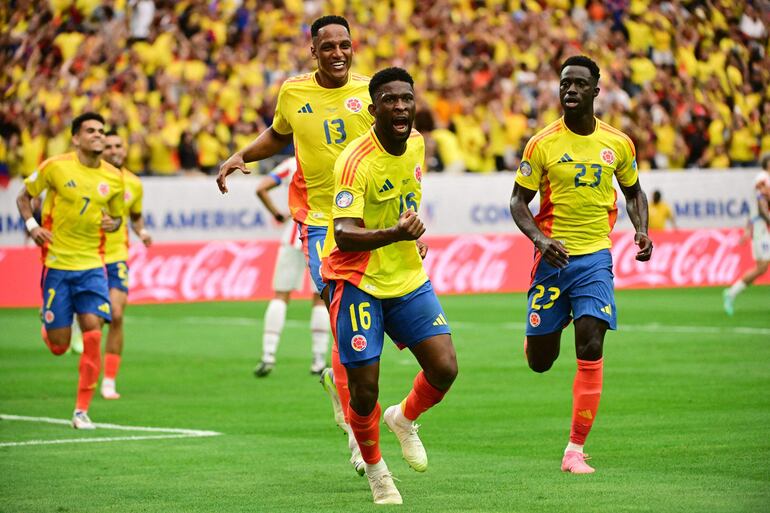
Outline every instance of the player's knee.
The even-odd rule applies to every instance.
[[[436,388],[440,390],[447,390],[451,387],[457,376],[458,372],[458,368],[456,359],[453,355],[445,358],[431,369],[427,377],[429,382]]]
[[[361,415],[364,415],[373,410],[377,403],[379,391],[377,383],[355,383],[349,379],[348,383],[350,394],[350,403],[354,411],[355,411]]]
[[[594,361],[602,357],[602,350],[603,344],[601,339],[597,338],[592,338],[585,342],[577,345],[576,350],[577,359]]]
[[[114,309],[111,314],[111,324],[113,329],[117,329],[122,328],[123,322],[123,311],[119,309]]]
[[[69,348],[69,343],[61,344],[56,344],[52,342],[47,346],[53,355],[59,356],[65,354]]]
[[[541,359],[533,358],[528,356],[528,364],[531,370],[538,373],[543,373],[547,371],[553,366],[554,360],[546,359]]]

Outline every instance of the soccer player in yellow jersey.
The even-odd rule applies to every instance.
[[[561,67],[559,93],[564,115],[531,138],[525,148],[512,195],[510,209],[517,226],[535,244],[535,258],[528,298],[528,321],[526,330],[525,351],[530,368],[539,373],[547,371],[559,355],[561,332],[574,317],[577,367],[573,390],[573,411],[570,437],[561,466],[563,471],[582,474],[595,472],[585,461],[583,446],[596,416],[602,387],[604,338],[607,329],[617,329],[609,235],[617,217],[616,196],[612,178],[616,177],[627,202],[628,214],[636,230],[635,241],[640,248],[635,259],[646,262],[652,255],[652,242],[647,234],[648,214],[646,198],[639,184],[634,144],[626,135],[594,117],[594,99],[598,94],[599,67],[585,55],[567,58]],[[540,192],[540,211],[534,218],[528,207],[537,192]]]
[[[109,295],[112,308],[112,320],[108,330],[104,361],[104,374],[101,385],[101,395],[106,399],[119,399],[115,382],[120,364],[124,340],[123,329],[123,314],[128,300],[128,270],[129,224],[145,246],[149,246],[152,242],[151,236],[145,228],[142,213],[143,188],[140,178],[124,167],[127,149],[120,135],[116,131],[112,130],[107,132],[103,159],[122,171],[125,191],[124,195],[125,209],[122,218],[122,227],[115,232],[107,234],[105,260],[108,281]]]
[[[325,285],[320,274],[320,264],[332,201],[334,161],[349,142],[367,131],[373,120],[369,110],[368,78],[350,72],[353,55],[353,47],[348,22],[340,16],[325,16],[315,20],[311,27],[312,44],[311,53],[319,66],[315,72],[296,76],[285,81],[279,92],[273,123],[248,146],[234,154],[221,165],[217,178],[217,184],[222,193],[227,193],[226,178],[237,169],[249,174],[245,164],[267,158],[276,154],[293,141],[298,167],[289,187],[289,206],[293,219],[298,223],[303,249],[312,279],[322,297],[326,297]],[[357,451],[357,446],[346,422],[342,421],[347,412],[337,410],[346,408],[349,397],[344,369],[340,364],[337,348],[332,346],[332,363],[337,390],[326,372],[321,379],[336,405],[335,416],[340,427],[347,432],[352,455],[351,462],[359,474],[363,474],[363,463]]]
[[[426,248],[415,243],[426,230],[418,215],[421,196],[421,180],[425,162],[424,138],[412,129],[415,113],[415,99],[412,77],[402,68],[388,68],[375,74],[368,85],[373,104],[369,109],[375,119],[374,128],[351,143],[336,161],[334,172],[333,237],[326,238],[329,247],[335,244],[322,264],[322,275],[329,285],[332,331],[339,349],[340,359],[347,372],[350,388],[349,421],[366,465],[366,473],[376,504],[400,504],[402,500],[379,450],[380,407],[378,401],[379,367],[385,332],[402,349],[408,346],[422,368],[414,380],[413,388],[402,402],[384,410],[384,421],[399,440],[404,458],[415,471],[422,472],[427,469],[428,459],[413,422],[424,412],[442,400],[457,375],[457,362],[448,322],[422,264]]]
[[[111,321],[111,310],[104,264],[105,233],[119,230],[124,209],[124,193],[123,178],[119,169],[100,159],[105,147],[104,120],[99,114],[88,112],[75,118],[71,125],[72,142],[77,151],[48,159],[28,178],[17,199],[17,205],[32,239],[42,248],[43,264],[42,288],[43,302],[42,315],[44,323],[42,330],[43,339],[53,354],[60,355],[66,352],[70,343],[72,317],[75,312],[83,335],[83,352],[80,359],[78,393],[72,426],[79,429],[94,429],[87,413],[99,377],[101,332],[104,321]],[[33,219],[31,201],[46,190],[41,226]]]

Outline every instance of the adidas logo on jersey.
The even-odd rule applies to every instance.
[[[69,181],[65,183],[65,187],[67,187],[76,188],[76,184],[74,180],[69,180]]]
[[[309,103],[306,103],[302,108],[297,111],[299,113],[313,113],[313,111]]]
[[[570,154],[565,153],[558,162],[561,163],[571,162],[574,160],[568,155]]]
[[[601,311],[606,314],[610,316],[612,315],[612,309],[611,305],[605,305],[605,306],[601,308]]]
[[[439,314],[433,324],[433,326],[449,325],[445,318],[443,314]]]
[[[386,178],[386,180],[384,184],[380,190],[377,192],[382,193],[393,189],[394,187],[390,180]]]

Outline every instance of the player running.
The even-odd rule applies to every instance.
[[[105,134],[105,149],[102,158],[122,171],[125,191],[124,195],[125,207],[121,229],[107,235],[106,240],[105,262],[107,271],[109,294],[112,310],[112,321],[109,326],[104,360],[104,374],[101,385],[101,396],[106,399],[119,399],[121,395],[116,392],[116,379],[120,364],[124,341],[123,318],[128,298],[128,276],[129,218],[132,229],[146,247],[151,246],[152,238],[145,228],[142,213],[143,188],[140,178],[124,167],[127,149],[121,136],[116,131],[112,130]]]
[[[353,141],[337,160],[334,173],[333,238],[331,232],[326,244],[336,245],[322,264],[323,277],[329,282],[331,302],[330,317],[342,364],[346,367],[350,389],[349,421],[366,464],[366,473],[376,504],[401,504],[402,500],[380,451],[379,440],[380,406],[378,402],[378,379],[385,332],[401,348],[408,347],[423,368],[415,378],[413,388],[402,402],[385,409],[384,420],[401,444],[403,457],[415,471],[425,472],[428,462],[426,452],[418,436],[415,421],[421,414],[442,400],[457,375],[457,363],[448,322],[422,264],[423,253],[415,242],[426,230],[417,214],[421,198],[421,176],[426,162],[423,137],[412,129],[415,113],[415,100],[412,77],[402,68],[388,68],[375,74],[368,85],[373,104],[369,109],[376,122],[369,132]]]
[[[368,91],[369,78],[349,72],[354,54],[348,21],[339,16],[324,16],[314,21],[311,27],[312,44],[311,53],[317,64],[317,71],[290,78],[283,83],[279,92],[273,123],[248,146],[232,155],[221,165],[217,178],[218,187],[223,194],[227,192],[226,178],[236,170],[248,173],[245,163],[255,162],[275,155],[293,141],[298,168],[289,187],[289,205],[292,217],[299,224],[300,236],[310,275],[322,297],[328,297],[320,272],[320,262],[332,204],[334,162],[349,142],[369,130],[373,120],[367,108],[370,102]],[[358,473],[363,476],[363,464],[354,438],[346,421],[349,393],[344,368],[340,365],[336,344],[332,348],[332,365],[336,382],[336,391],[329,374],[324,375],[322,381],[335,407],[335,420],[348,435],[351,462]]]
[[[42,248],[43,272],[41,282],[43,297],[43,325],[41,332],[44,341],[54,355],[64,354],[69,348],[73,313],[77,314],[83,337],[83,352],[80,358],[77,400],[72,422],[76,429],[95,429],[88,415],[89,406],[99,378],[101,331],[104,321],[111,322],[111,312],[107,279],[104,267],[104,233],[119,230],[124,209],[123,178],[119,170],[101,159],[105,146],[104,121],[99,114],[88,112],[75,118],[71,124],[72,143],[77,151],[47,159],[27,180],[17,199],[18,209],[33,240]],[[42,227],[33,219],[31,200],[47,190],[43,206]]]
[[[755,177],[756,211],[750,220],[746,234],[742,240],[752,238],[752,251],[755,262],[755,267],[747,272],[729,288],[723,291],[723,305],[726,313],[731,317],[734,313],[734,302],[737,296],[757,279],[767,272],[770,261],[770,174],[766,171],[762,171]],[[765,161],[765,169],[770,168],[770,156]]]
[[[286,223],[273,274],[273,288],[275,296],[268,305],[265,314],[264,322],[262,359],[253,372],[258,377],[265,377],[272,371],[276,362],[276,354],[285,322],[287,306],[292,291],[301,290],[306,272],[306,267],[297,224],[290,220],[290,216],[281,212],[274,204],[268,193],[272,189],[291,179],[297,169],[296,159],[292,157],[285,160],[259,182],[256,193],[265,207],[278,223]],[[329,337],[329,316],[323,301],[316,291],[314,295],[310,323],[312,343],[311,347],[312,361],[310,368],[311,374],[320,375],[326,366],[326,359]]]
[[[510,209],[517,226],[535,244],[535,257],[527,303],[528,313],[525,343],[525,352],[530,368],[539,373],[547,371],[559,355],[561,332],[574,317],[577,367],[573,390],[573,411],[570,437],[561,465],[563,471],[581,474],[595,472],[586,462],[583,447],[596,416],[602,388],[604,338],[607,329],[616,329],[616,314],[609,234],[617,218],[616,197],[612,177],[616,177],[627,202],[628,214],[636,230],[635,241],[640,248],[635,259],[646,262],[651,257],[653,245],[647,234],[648,218],[647,201],[639,183],[633,142],[624,134],[594,117],[594,100],[598,93],[599,67],[586,56],[573,56],[561,65],[559,92],[564,115],[531,138],[525,148],[513,191]],[[528,207],[537,192],[540,196],[540,213],[534,218]]]

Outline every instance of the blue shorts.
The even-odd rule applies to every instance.
[[[108,283],[108,289],[116,289],[126,293],[128,293],[128,267],[126,261],[117,262],[106,264]]]
[[[556,268],[539,258],[533,270],[533,279],[528,294],[528,310],[526,335],[543,335],[560,331],[569,324],[571,318],[576,319],[588,315],[607,322],[610,329],[614,330],[617,326],[611,253],[607,248],[591,254],[570,257],[567,267],[560,269]]]
[[[328,229],[326,226],[313,226],[297,223],[303,251],[313,284],[319,295],[327,285],[322,278],[320,270],[321,264],[321,257],[323,250],[324,243]]]
[[[379,361],[382,352],[385,332],[399,348],[412,347],[433,336],[451,333],[445,314],[429,281],[404,296],[388,299],[378,299],[345,281],[338,280],[329,282],[331,300],[330,313],[333,334],[338,344],[340,360],[343,365],[350,368],[362,367]]]
[[[107,322],[111,322],[111,308],[109,298],[108,283],[104,268],[98,268],[81,271],[73,271],[44,268],[41,281],[41,286],[43,294],[43,320],[47,330],[72,326],[73,313],[82,314],[94,314],[105,319]]]

